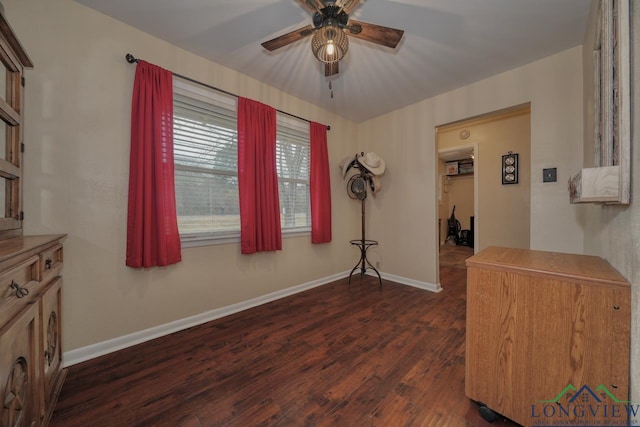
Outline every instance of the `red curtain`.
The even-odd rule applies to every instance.
[[[276,165],[276,109],[258,102],[238,97],[238,176],[241,232],[241,254],[248,254],[264,251],[282,250],[282,240],[277,170]]]
[[[326,243],[331,242],[332,238],[331,223],[331,197],[329,164],[327,142],[327,130],[326,125],[322,125],[311,121],[310,126],[310,199],[312,231],[311,235],[312,239],[312,243]]]
[[[170,265],[181,261],[181,248],[177,222],[175,195],[173,146],[173,100],[172,73],[154,65],[141,60],[137,65],[132,99],[131,134],[128,206],[126,266],[135,268]]]

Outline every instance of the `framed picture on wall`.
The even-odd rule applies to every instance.
[[[511,184],[518,184],[518,154],[516,153],[508,152],[508,154],[502,156],[502,185]]]

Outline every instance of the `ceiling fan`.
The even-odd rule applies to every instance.
[[[354,20],[349,18],[349,12],[359,4],[360,0],[295,0],[302,6],[313,13],[313,25],[308,25],[263,43],[262,46],[267,50],[272,51],[290,44],[313,34],[311,46],[314,56],[325,65],[325,76],[330,76],[339,73],[338,64],[348,50],[348,39],[347,35],[392,48],[396,47],[404,34],[403,30],[386,27]]]

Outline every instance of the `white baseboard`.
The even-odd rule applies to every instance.
[[[216,309],[137,332],[66,352],[63,355],[64,366],[67,367],[132,346],[157,338],[214,320],[276,300],[302,292],[337,280],[348,276],[349,272],[343,272],[292,287],[278,291],[238,303]]]
[[[64,366],[67,367],[160,337],[183,330],[245,310],[279,299],[289,296],[347,277],[350,273],[346,271],[329,276],[245,301],[216,309],[137,332],[66,352],[63,355]],[[433,292],[438,292],[442,290],[441,286],[389,274],[381,273],[383,279]],[[367,274],[377,277],[374,272],[367,272]]]
[[[401,284],[414,287],[436,293],[442,292],[442,288],[440,284],[434,284],[404,277],[385,273],[381,272],[380,275],[382,279],[392,281]],[[367,270],[366,274],[374,277],[378,277],[373,270]]]

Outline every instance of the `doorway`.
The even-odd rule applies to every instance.
[[[530,248],[530,158],[531,148],[530,103],[436,127],[436,153],[438,160],[437,195],[439,239],[436,246],[439,260],[445,263],[454,263],[457,267],[464,268],[464,258],[472,255],[489,246]],[[503,157],[509,153],[518,154],[518,182],[506,182],[502,179],[503,167]],[[459,221],[458,235],[452,238],[451,218],[455,204],[455,221]],[[452,254],[462,257],[462,261],[455,258]]]
[[[473,255],[477,237],[475,219],[478,193],[475,176],[479,159],[476,158],[477,142],[438,150],[438,184],[439,260],[439,264],[457,268],[465,268],[465,259]]]

